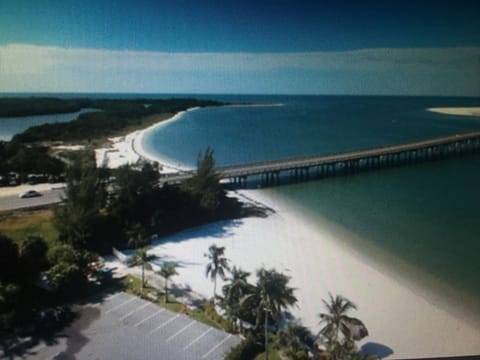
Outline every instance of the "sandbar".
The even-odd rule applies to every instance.
[[[450,115],[469,116],[480,116],[480,107],[437,107],[433,108],[428,108],[427,111],[433,112]]]

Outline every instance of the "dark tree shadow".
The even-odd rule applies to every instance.
[[[13,335],[0,338],[0,359],[14,359],[37,355],[37,351],[34,349],[39,345],[44,344],[47,346],[53,346],[59,344],[59,339],[68,337],[63,331],[66,327],[70,326],[75,317],[73,317],[68,320],[61,323],[50,329],[35,329],[23,335],[26,336]]]
[[[379,358],[384,358],[394,353],[393,349],[385,345],[377,343],[372,342],[368,342],[361,347],[360,352],[361,354],[370,355],[375,355],[381,357]]]
[[[189,285],[181,286],[177,284],[172,284],[169,289],[169,294],[173,295],[176,298],[183,298],[187,301],[183,301],[191,306],[196,307],[200,307],[204,304],[206,300],[202,297],[195,293]]]
[[[226,220],[208,224],[186,230],[169,236],[165,239],[156,240],[151,244],[154,246],[170,243],[177,243],[194,240],[197,237],[201,237],[208,236],[219,239],[227,237],[233,234],[233,229],[237,228],[243,224],[243,220]]]

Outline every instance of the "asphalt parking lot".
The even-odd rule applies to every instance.
[[[240,337],[213,328],[192,319],[187,316],[169,311],[155,304],[123,292],[119,292],[109,295],[100,302],[82,305],[79,317],[54,344],[47,345],[41,344],[25,358],[38,359],[144,359],[180,360],[185,359],[212,360],[223,359],[228,350],[240,342]]]

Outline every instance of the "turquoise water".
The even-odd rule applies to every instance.
[[[382,249],[421,269],[435,278],[476,298],[476,302],[480,306],[480,283],[477,278],[480,273],[480,224],[479,220],[480,180],[480,155],[381,171],[275,188],[265,190],[272,194],[293,200],[312,215],[326,219],[357,235],[361,240],[357,239],[352,245],[361,251],[365,249],[363,241]]]
[[[365,241],[443,282],[471,296],[480,306],[480,220],[480,156],[476,155],[448,160],[318,181],[261,190],[293,201],[309,214],[310,218],[326,219],[359,236],[352,245],[361,250]],[[480,128],[480,118],[442,115],[424,111],[427,107],[442,106],[480,106],[480,99],[445,98],[367,97],[251,97],[238,100],[283,103],[283,106],[261,107],[232,107],[203,109],[186,113],[180,120],[153,131],[145,137],[144,144],[147,149],[189,166],[194,166],[198,152],[209,146],[213,147],[220,165],[341,151],[421,139]]]
[[[396,97],[323,97],[261,97],[257,100],[284,104],[282,106],[260,107],[237,107],[207,108],[185,113],[180,121],[170,123],[156,131],[152,131],[145,139],[144,144],[147,150],[160,153],[164,156],[187,165],[195,164],[198,153],[209,146],[214,148],[218,165],[223,165],[324,153],[329,153],[416,140],[480,128],[480,117],[471,118],[467,117],[449,116],[427,112],[423,109],[429,107],[453,104],[468,105],[480,103],[480,99],[420,98]],[[238,99],[244,101],[256,101],[255,97]]]

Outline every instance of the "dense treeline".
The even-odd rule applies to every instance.
[[[56,98],[36,97],[29,98],[0,98],[0,117],[6,117],[27,116],[34,115],[55,114],[73,112],[79,111],[83,107],[88,107],[86,102],[79,100],[64,100]]]
[[[31,127],[22,133],[14,136],[12,141],[26,143],[45,141],[78,141],[109,136],[131,127],[141,127],[150,115],[159,114],[172,114],[193,107],[218,106],[223,104],[217,101],[190,99],[174,99],[156,100],[146,99],[124,100],[88,99],[70,100],[50,99],[2,99],[0,103],[0,107],[5,106],[0,114],[4,116],[11,115],[15,113],[19,115],[26,114],[54,113],[79,110],[83,108],[94,108],[102,111],[81,114],[78,119],[70,122],[47,124]],[[25,114],[20,110],[25,108]],[[2,106],[2,101],[7,103]],[[18,110],[13,109],[18,106]]]
[[[35,146],[37,147],[32,147],[17,143],[7,142],[0,142],[0,175],[5,175],[10,172],[14,172],[19,173],[20,177],[25,178],[27,174],[38,174],[59,175],[65,171],[65,164],[61,161],[49,155],[47,147]]]
[[[59,231],[61,240],[72,245],[100,253],[110,252],[112,246],[121,248],[144,245],[148,234],[164,234],[216,220],[242,216],[242,208],[236,199],[226,197],[214,169],[215,164],[212,151],[208,149],[199,159],[197,176],[182,186],[168,186],[158,187],[159,174],[157,165],[146,162],[135,167],[125,166],[115,169],[96,168],[93,154],[87,153],[74,160],[67,172],[66,200],[56,211],[56,225]]]
[[[193,106],[212,106],[220,104],[214,101],[202,101],[190,98],[178,99],[97,99],[88,98],[68,99],[63,99],[51,97],[32,97],[24,98],[9,97],[5,98],[0,98],[0,117],[9,117],[64,113],[80,111],[83,108],[93,108],[108,111],[127,111],[147,108],[143,105],[148,105],[150,110],[154,112],[175,112]]]

